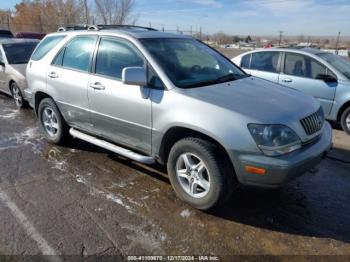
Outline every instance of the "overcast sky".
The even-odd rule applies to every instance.
[[[136,4],[135,9],[135,13],[138,17],[138,23],[147,26],[151,23],[152,26],[160,28],[163,24],[166,29],[176,29],[177,25],[182,30],[190,30],[191,25],[195,31],[201,26],[204,33],[210,32],[223,31],[234,34],[271,35],[277,35],[279,30],[283,30],[286,35],[336,35],[339,30],[344,35],[350,36],[350,0],[135,0]],[[11,8],[21,0],[1,0],[0,8]]]

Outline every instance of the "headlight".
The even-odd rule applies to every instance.
[[[286,126],[280,125],[269,125],[253,124],[249,124],[248,128],[258,146],[262,151],[265,155],[272,156],[276,156],[286,154],[298,149],[301,148],[301,143],[300,139],[293,130]]]

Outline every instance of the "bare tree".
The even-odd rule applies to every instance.
[[[97,15],[100,20],[105,24],[124,24],[128,22],[134,23],[131,21],[133,18],[132,14],[133,14],[134,3],[135,4],[134,0],[95,0],[96,10]]]

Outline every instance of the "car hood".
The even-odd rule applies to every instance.
[[[317,111],[321,104],[314,98],[299,91],[273,83],[269,81],[254,77],[248,77],[240,80],[215,85],[189,89],[182,89],[180,92],[197,100],[219,107],[215,109],[223,108],[237,114],[243,115],[247,117],[249,121],[253,121],[256,123],[277,124],[290,123],[287,121],[297,121]]]
[[[26,70],[27,64],[11,64],[10,66],[22,76],[25,77]]]

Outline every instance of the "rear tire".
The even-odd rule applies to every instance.
[[[25,101],[21,91],[18,85],[14,82],[11,85],[11,90],[12,96],[14,100],[17,107],[20,108],[24,108],[28,106],[28,105],[27,101]]]
[[[64,144],[68,140],[69,136],[69,126],[67,125],[54,101],[50,98],[46,98],[41,101],[39,105],[38,112],[39,123],[42,130],[45,136],[51,143],[58,144]]]
[[[171,148],[168,159],[167,166],[169,177],[172,185],[178,197],[198,209],[203,210],[208,210],[225,203],[238,184],[233,169],[229,163],[227,157],[213,144],[205,140],[197,138],[186,138],[179,141]]]
[[[349,135],[350,135],[350,107],[348,108],[342,113],[341,120],[341,125],[343,130]]]

